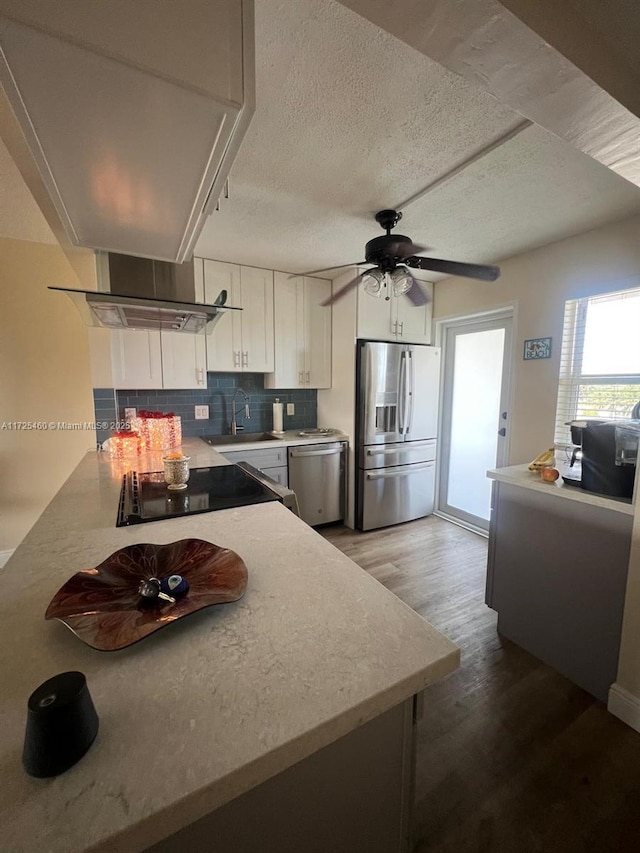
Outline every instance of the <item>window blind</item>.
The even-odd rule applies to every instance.
[[[632,408],[640,399],[640,288],[593,297],[567,301],[565,305],[554,441],[557,447],[569,447],[572,443],[568,421],[586,418],[617,419],[630,417]]]

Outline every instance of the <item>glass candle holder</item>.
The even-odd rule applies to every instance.
[[[164,469],[164,478],[169,490],[181,490],[186,489],[189,476],[189,464],[190,457],[181,455],[171,455],[163,457]]]

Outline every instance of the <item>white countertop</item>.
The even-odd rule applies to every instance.
[[[599,507],[630,515],[634,515],[634,505],[619,498],[609,497],[600,495],[586,491],[578,486],[565,485],[560,477],[556,482],[549,482],[542,480],[538,472],[529,472],[527,464],[523,464],[496,469],[490,469],[487,473],[487,477],[494,480],[536,491],[545,493],[552,497],[568,500]]]
[[[107,454],[88,453],[2,571],[0,614],[4,641],[0,649],[2,685],[0,735],[3,789],[0,807],[0,847],[12,853],[22,851],[135,853],[160,840],[387,710],[457,668],[459,649],[359,567],[277,502],[121,528],[114,527],[122,471],[132,465],[111,463]],[[44,611],[55,592],[76,571],[97,565],[119,547],[140,542],[166,543],[189,537],[200,537],[238,552],[249,569],[247,593],[239,602],[211,607],[169,626],[125,650],[107,653],[89,648],[57,621],[44,621]],[[75,767],[53,779],[33,779],[21,768],[27,697],[41,682],[59,672],[76,669],[84,672],[100,719],[100,731],[92,748]],[[218,453],[197,439],[186,439],[183,446],[192,467],[227,463]],[[149,458],[138,470],[159,470],[158,458]]]
[[[221,453],[233,452],[237,452],[241,450],[250,450],[265,449],[282,444],[289,446],[303,445],[317,443],[325,443],[339,441],[348,441],[348,435],[340,432],[333,435],[300,436],[300,430],[289,430],[279,434],[271,432],[269,434],[273,436],[273,440],[263,440],[254,442],[246,441],[242,441],[237,444],[227,443],[212,446]]]

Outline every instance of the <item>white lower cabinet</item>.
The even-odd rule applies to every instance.
[[[274,271],[204,259],[204,284],[205,302],[214,301],[222,289],[227,290],[227,305],[243,309],[239,311],[229,311],[220,318],[211,334],[207,336],[207,362],[209,371],[269,373],[274,370]]]
[[[113,387],[117,389],[176,389],[207,388],[206,346],[205,336],[153,330],[125,330],[111,332],[111,351]]]
[[[265,388],[331,388],[331,307],[321,304],[331,296],[331,282],[327,280],[300,276],[292,277],[285,273],[275,272],[274,279],[275,327],[277,331],[275,342],[275,371],[265,378]]]
[[[281,485],[288,488],[288,477],[287,446],[281,446],[255,450],[221,451],[223,456],[233,463],[244,461],[261,471]]]
[[[433,286],[431,282],[418,280],[429,299],[425,306],[416,306],[404,295],[387,299],[374,297],[366,293],[363,286],[358,287],[357,308],[357,334],[358,338],[384,340],[397,342],[431,344],[431,336]]]

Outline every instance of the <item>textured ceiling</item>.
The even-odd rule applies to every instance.
[[[372,217],[379,208],[398,205],[521,123],[520,115],[333,0],[256,0],[257,110],[231,174],[231,196],[207,222],[195,254],[270,268],[299,271],[361,260],[365,241],[382,233]],[[400,231],[431,247],[435,256],[489,262],[640,211],[640,191],[588,158],[538,128],[531,127],[406,209]]]
[[[35,242],[52,243],[57,242],[43,215],[26,185],[18,169],[0,138],[0,186],[2,190],[0,194],[0,236]]]

